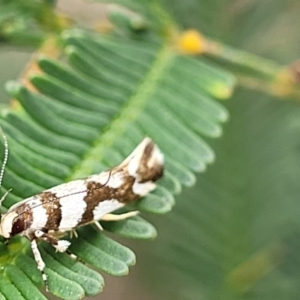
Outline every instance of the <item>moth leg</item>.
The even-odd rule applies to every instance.
[[[139,211],[131,211],[133,212],[129,212],[118,215],[116,214],[105,214],[105,215],[101,217],[101,221],[117,221],[126,219],[136,215],[139,214]],[[103,231],[103,227],[101,225],[98,221],[94,221],[94,223],[99,230],[102,231]]]
[[[42,258],[39,250],[37,244],[37,239],[35,238],[34,237],[31,241],[31,247],[34,257],[35,260],[37,265],[38,270],[40,271],[42,275],[42,279],[43,279],[45,285],[46,291],[49,291],[48,286],[48,281],[47,276],[44,271],[45,267],[45,264]]]
[[[10,190],[7,190],[0,200],[0,205],[1,205],[3,201],[4,201],[6,197],[12,190],[13,189],[8,189]]]
[[[75,229],[74,229],[70,231],[70,237],[72,240],[73,236],[76,238],[78,238],[78,235]]]
[[[42,231],[43,230],[36,230],[34,233],[36,237],[45,241],[49,243],[59,252],[66,252],[67,248],[69,247],[71,243],[69,241],[65,240],[59,240],[55,237]]]
[[[41,239],[49,243],[55,248],[57,252],[64,252],[73,259],[79,261],[84,264],[85,264],[85,262],[69,251],[68,248],[69,247],[71,243],[69,241],[65,240],[59,240],[51,235],[40,230],[36,230],[35,233],[36,236]]]
[[[101,220],[108,221],[117,221],[126,219],[136,215],[139,214],[139,211],[132,211],[130,212],[124,213],[119,215],[115,214],[107,214],[101,217]]]
[[[98,221],[94,221],[94,223],[99,230],[102,231],[104,230],[100,223]]]

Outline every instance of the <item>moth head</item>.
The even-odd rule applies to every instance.
[[[14,210],[3,215],[1,220],[0,227],[0,235],[1,235],[5,238],[9,238],[14,235],[21,232],[23,228],[22,229],[22,225],[19,220],[18,215]]]

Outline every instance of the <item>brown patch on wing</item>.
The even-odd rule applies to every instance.
[[[163,165],[157,163],[150,167],[149,168],[148,162],[151,160],[155,146],[154,142],[150,142],[145,148],[140,164],[138,171],[139,177],[140,178],[139,182],[142,183],[149,181],[155,182],[156,181],[163,176]]]
[[[121,203],[127,204],[140,198],[140,195],[135,194],[133,191],[133,186],[136,180],[139,183],[154,182],[163,176],[163,166],[160,162],[156,161],[156,157],[154,157],[156,149],[156,145],[151,141],[144,148],[137,172],[137,177],[129,176],[128,173],[128,164],[122,164],[111,171],[113,174],[121,172],[124,182],[121,186],[116,189],[110,187],[109,182],[105,185],[91,181],[87,181],[87,194],[84,200],[86,202],[87,206],[79,225],[85,224],[94,221],[94,216],[93,211],[98,204],[103,201],[113,199],[117,199]]]
[[[88,223],[94,220],[93,211],[98,204],[103,201],[112,199],[116,199],[120,202],[125,204],[135,200],[139,198],[140,196],[133,193],[132,187],[136,178],[129,176],[123,179],[125,180],[124,184],[120,187],[116,189],[109,187],[108,185],[104,186],[101,184],[93,181],[87,182],[87,188],[88,192],[84,200],[86,202],[87,206],[85,211],[79,224],[80,225]]]
[[[13,224],[12,229],[11,235],[13,236],[22,232],[29,228],[30,228],[31,225],[33,220],[32,210],[31,209],[28,205],[24,203],[18,207],[15,210],[18,215],[14,220]]]
[[[62,216],[61,210],[61,206],[59,200],[54,193],[50,192],[44,192],[40,194],[39,193],[38,197],[41,202],[43,207],[46,211],[48,217],[47,222],[45,226],[45,230],[46,228],[48,232],[50,230],[58,231]]]

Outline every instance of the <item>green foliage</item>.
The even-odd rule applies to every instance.
[[[128,295],[134,286],[143,286],[141,293],[137,291],[133,293],[136,300],[147,294],[151,300],[164,299],[184,300],[205,299],[240,300],[299,299],[299,164],[299,104],[280,101],[288,99],[268,96],[266,91],[254,93],[252,89],[238,88],[232,99],[225,104],[230,114],[230,120],[224,129],[224,136],[213,143],[217,158],[215,163],[203,174],[197,176],[197,185],[180,196],[173,211],[162,220],[158,218],[152,219],[160,227],[159,238],[151,249],[143,245],[137,250],[143,254],[137,266],[138,270],[136,281],[122,292]],[[287,63],[298,57],[299,34],[297,29],[300,25],[297,13],[300,7],[298,1],[244,1],[245,6],[240,5],[241,1],[215,1],[167,1],[183,23],[204,28],[211,34],[240,47]]]
[[[185,192],[172,212],[164,220],[154,219],[160,229],[159,236],[160,240],[150,250],[142,246],[139,250],[144,256],[139,260],[138,269],[139,278],[135,285],[150,283],[148,291],[151,295],[151,299],[194,299],[201,295],[208,299],[299,299],[299,211],[300,207],[298,199],[299,185],[299,106],[291,103],[280,103],[259,93],[249,93],[245,90],[239,90],[227,106],[233,117],[232,121],[226,128],[224,139],[216,141],[215,146],[217,158],[216,163],[204,174],[198,176],[198,186]]]
[[[54,31],[60,31],[60,24],[53,13],[54,1],[52,0],[39,0],[35,1],[29,0],[0,0],[0,41],[15,43],[19,43],[27,45],[38,45],[44,38],[45,32]]]
[[[66,60],[57,61],[46,57],[39,57],[38,64],[43,73],[31,74],[30,81],[37,91],[30,89],[26,85],[16,82],[7,83],[7,90],[21,104],[2,115],[1,125],[9,140],[10,155],[3,182],[4,190],[14,188],[3,204],[8,207],[20,200],[39,192],[54,185],[102,171],[120,163],[145,136],[150,136],[164,152],[166,160],[166,171],[156,190],[134,205],[141,211],[161,214],[170,210],[174,204],[173,194],[179,194],[182,185],[191,186],[195,181],[194,172],[204,171],[207,164],[214,160],[214,153],[203,137],[219,137],[222,131],[221,125],[228,117],[227,110],[212,98],[217,97],[224,98],[233,87],[234,79],[231,75],[203,60],[198,60],[178,54],[167,42],[134,41],[124,38],[101,35],[76,29],[62,32]],[[118,277],[127,274],[130,266],[135,263],[135,256],[132,251],[100,233],[90,225],[77,231],[80,237],[72,239],[71,251],[88,264],[73,261],[65,254],[55,253],[51,246],[41,243],[42,255],[45,261],[50,290],[55,295],[64,299],[79,299],[86,295],[95,295],[103,289],[104,279],[87,265]],[[1,246],[2,282],[1,294],[8,299],[21,299],[44,298],[33,285],[42,286],[41,276],[35,268],[28,242],[22,238],[14,238],[8,248]],[[126,237],[137,239],[148,239],[156,236],[156,228],[139,216],[124,221],[103,223],[104,230]],[[19,278],[24,278],[24,282],[15,283]]]
[[[226,108],[214,100],[227,98],[233,90],[235,78],[207,59],[184,56],[175,48],[180,28],[197,27],[206,35],[272,58],[290,63],[298,54],[299,3],[293,0],[245,1],[232,0],[194,1],[155,1],[121,0],[112,1],[132,10],[116,7],[109,11],[110,20],[115,24],[114,35],[102,35],[77,29],[63,30],[59,38],[64,51],[59,60],[41,56],[36,60],[42,72],[30,73],[30,83],[9,82],[6,89],[17,101],[13,107],[2,113],[1,124],[9,138],[10,156],[4,179],[4,190],[14,188],[4,203],[6,207],[45,188],[107,169],[119,163],[147,135],[156,141],[166,155],[166,173],[155,191],[131,207],[142,212],[140,216],[117,222],[102,222],[107,233],[99,233],[92,225],[78,230],[79,238],[72,238],[71,251],[87,263],[75,262],[65,254],[56,254],[52,247],[41,242],[42,255],[46,262],[51,293],[64,299],[77,299],[98,293],[103,289],[104,281],[98,271],[117,276],[124,276],[135,262],[133,251],[113,240],[115,235],[140,240],[155,238],[157,232],[153,225],[143,219],[144,213],[164,214],[172,209],[175,203],[174,196],[180,193],[183,186],[189,187],[199,180],[199,185],[186,191],[172,213],[155,219],[160,236],[150,247],[141,242],[142,254],[138,260],[138,278],[132,283],[126,283],[126,296],[134,294],[135,298],[187,300],[202,299],[256,299],[299,299],[299,190],[298,186],[299,170],[299,107],[290,103],[280,103],[263,93],[239,88]],[[28,241],[22,238],[14,238],[8,247],[0,243],[0,299],[46,299],[38,289],[43,284],[30,250]],[[57,36],[62,29],[49,1],[36,1],[36,10],[28,10],[26,15],[24,7],[29,1],[0,1],[0,32],[2,39],[9,41],[30,41],[25,35],[38,32],[38,42],[50,31]],[[259,80],[248,85],[254,90],[258,81],[264,92],[279,95],[277,88],[292,83],[279,78],[290,68],[218,43],[219,57],[213,56],[215,61],[225,61],[236,74]],[[18,36],[18,21],[4,9],[14,7],[26,19]],[[45,16],[53,16],[53,27],[47,25],[48,18],[39,18],[38,7],[47,6]],[[228,119],[230,113],[231,121],[223,138],[215,141],[211,139],[222,135],[222,123]],[[212,148],[216,150],[217,162],[209,171],[196,177],[195,172],[202,172],[216,158]]]

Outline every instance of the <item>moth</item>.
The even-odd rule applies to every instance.
[[[98,221],[114,221],[126,219],[137,214],[137,210],[121,214],[113,214],[114,211],[146,195],[156,187],[156,181],[163,176],[164,156],[157,146],[150,138],[145,138],[127,158],[119,165],[109,170],[88,177],[84,179],[76,180],[53,187],[13,205],[1,218],[0,227],[0,235],[7,239],[17,235],[25,236],[30,241],[33,254],[37,267],[40,271],[47,291],[48,287],[47,276],[44,271],[45,264],[38,248],[38,242],[42,240],[49,243],[59,252],[65,252],[73,258],[77,257],[69,252],[70,241],[60,238],[68,232],[76,234],[75,230],[81,226],[93,223],[102,231],[102,227]],[[3,133],[5,144],[5,158],[2,163],[5,167],[8,155],[7,139]],[[0,176],[0,181],[3,176],[4,170],[3,166]],[[0,204],[5,199],[6,193],[2,198]]]

